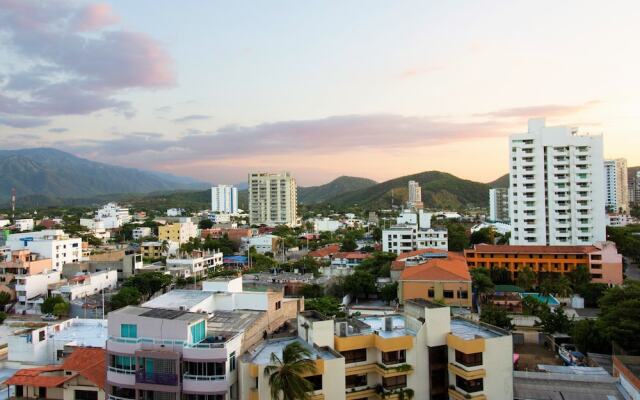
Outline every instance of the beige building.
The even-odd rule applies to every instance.
[[[190,238],[194,238],[198,236],[198,231],[197,226],[192,222],[190,218],[181,218],[179,222],[173,223],[158,227],[158,241],[162,242],[165,241],[181,244],[188,242]]]
[[[280,173],[253,173],[248,176],[249,192],[249,216],[251,225],[266,225],[270,226],[283,225],[293,226],[298,224],[297,211],[297,187],[295,179],[289,172],[282,172]]]
[[[605,176],[605,190],[606,198],[605,205],[610,213],[629,213],[629,194],[628,179],[627,160],[623,158],[604,160]]]
[[[397,400],[401,398],[426,399],[513,399],[513,366],[512,339],[509,333],[500,329],[463,319],[451,318],[449,308],[418,299],[405,301],[405,313],[393,315],[356,317],[334,320],[314,311],[301,312],[298,317],[298,337],[267,340],[240,357],[240,400],[270,400],[268,378],[264,373],[265,367],[269,365],[271,352],[280,356],[287,343],[300,342],[311,351],[317,370],[315,375],[307,377],[315,387],[311,397],[315,400],[366,399],[370,400],[383,398]]]

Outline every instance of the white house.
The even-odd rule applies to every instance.
[[[14,223],[15,228],[20,232],[31,231],[34,229],[34,220],[32,219],[16,219]]]
[[[398,254],[405,252],[429,248],[448,250],[448,231],[444,228],[420,228],[416,225],[395,225],[382,231],[382,243],[384,252],[392,252]]]
[[[262,254],[269,252],[275,253],[277,249],[279,237],[274,235],[264,234],[265,235],[260,235],[248,237],[241,237],[241,244],[240,248],[242,252],[247,251],[251,247],[255,248],[256,252]]]
[[[222,267],[223,263],[223,253],[219,252],[193,252],[195,253],[189,256],[167,258],[166,263],[168,272],[176,276],[181,276],[186,278],[194,276],[204,276],[210,271],[215,271],[218,267]]]
[[[180,208],[169,208],[171,209],[167,209],[166,214],[169,217],[176,217],[180,216],[184,213],[184,209]]]
[[[104,289],[115,289],[117,285],[117,270],[106,270],[88,274],[80,274],[68,280],[67,284],[63,285],[52,291],[52,295],[60,295],[69,301],[100,293]]]
[[[105,226],[103,221],[91,218],[80,218],[80,225],[85,227],[89,230],[91,234],[97,238],[102,239],[110,239],[110,232],[106,230]]]
[[[123,208],[119,206],[115,203],[109,203],[104,206],[101,209],[97,210],[95,219],[103,222],[106,229],[113,229],[121,227],[126,223],[128,223],[131,221],[132,217],[129,212],[129,208]]]
[[[137,240],[142,238],[151,236],[152,232],[150,227],[137,227],[132,230],[132,236],[133,240]]]
[[[40,312],[40,305],[48,293],[48,286],[60,282],[60,271],[43,271],[43,272],[31,275],[22,275],[16,276],[16,284],[15,289],[18,302],[15,309],[20,312],[24,311],[30,314],[36,314]]]
[[[345,226],[341,221],[329,219],[331,218],[316,218],[312,220],[314,228],[314,232],[334,232],[339,229]]]
[[[61,230],[42,230],[44,231],[14,234],[10,234],[5,244],[12,250],[29,249],[31,252],[40,254],[44,258],[52,258],[52,266],[54,270],[62,270],[64,263],[74,263],[79,261],[82,256],[82,242],[80,238],[71,238]]]

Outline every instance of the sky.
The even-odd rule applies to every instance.
[[[636,1],[483,1],[463,2],[433,1],[301,1],[121,0],[106,2],[71,0],[0,0],[0,148],[53,147],[96,161],[187,176],[214,183],[242,182],[250,171],[290,171],[301,185],[321,184],[341,175],[360,176],[380,181],[423,171],[438,170],[486,183],[504,174],[508,168],[508,134],[526,131],[527,118],[547,117],[547,124],[578,126],[583,133],[604,134],[605,158],[625,157],[630,165],[640,165],[640,29],[640,3]]]

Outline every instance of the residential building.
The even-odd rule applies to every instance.
[[[158,227],[158,238],[160,242],[167,241],[178,243],[179,245],[188,242],[190,238],[194,238],[198,236],[198,227],[192,222],[190,218],[181,218],[179,222]]]
[[[314,232],[334,232],[344,227],[344,224],[340,221],[331,219],[326,217],[324,218],[316,218],[312,220]]]
[[[13,386],[13,391],[15,398],[26,399],[41,399],[64,400],[74,399],[81,400],[105,400],[104,386],[105,382],[105,351],[101,348],[92,348],[78,347],[59,365],[52,365],[18,370],[15,374],[4,383],[9,386]]]
[[[16,308],[17,311],[31,314],[36,314],[40,313],[40,306],[48,294],[49,285],[60,283],[60,271],[46,269],[39,273],[20,275],[16,276],[15,289],[17,301]]]
[[[489,190],[489,220],[492,222],[497,222],[510,223],[509,206],[509,188],[493,188]]]
[[[223,266],[223,253],[219,252],[203,251],[194,251],[190,254],[171,257],[166,258],[167,271],[172,275],[185,278],[196,277],[204,277],[210,272],[214,272]]]
[[[330,258],[330,265],[321,267],[321,271],[323,275],[331,277],[332,276],[337,276],[350,275],[355,271],[355,267],[361,264],[365,260],[372,257],[370,253],[366,253],[357,251],[351,252],[335,252]]]
[[[298,299],[285,299],[281,293],[271,292],[242,292],[242,278],[229,279],[219,279],[203,282],[203,291],[175,290],[152,300],[139,307],[129,306],[109,314],[109,339],[107,343],[107,395],[127,399],[201,399],[218,400],[239,399],[238,378],[238,359],[242,353],[262,341],[264,336],[271,334],[296,315],[300,305]]]
[[[605,229],[605,204],[602,136],[577,135],[577,128],[563,127],[545,127],[545,119],[530,119],[528,126],[528,133],[510,135],[510,179],[509,202],[510,218],[513,230],[510,240],[511,245],[587,245],[606,240]]]
[[[210,213],[208,217],[213,223],[214,224],[218,225],[223,224],[227,224],[231,222],[231,214],[227,213]]]
[[[325,246],[309,252],[307,255],[313,258],[317,261],[323,261],[328,264],[332,260],[334,255],[340,252],[341,246],[338,244],[330,244]]]
[[[21,232],[32,231],[34,228],[34,220],[32,219],[16,219],[14,222],[14,226],[17,231]]]
[[[305,377],[313,384],[312,398],[337,400],[344,399],[414,398],[419,399],[513,399],[513,356],[511,335],[501,329],[461,319],[451,319],[449,307],[446,307],[418,299],[406,301],[404,313],[381,316],[364,316],[341,319],[330,319],[315,311],[305,311],[298,315],[298,337],[267,340],[240,358],[240,399],[270,399],[269,378],[264,369],[272,363],[270,354],[279,356],[288,344],[298,343],[309,350],[316,366],[316,372]]]
[[[419,228],[417,225],[409,224],[404,225],[395,225],[382,231],[382,244],[384,252],[392,252],[398,254],[421,249],[432,248],[448,250],[448,240],[447,229],[443,228]]]
[[[471,227],[469,232],[473,233],[477,232],[483,229],[490,228],[494,230],[497,233],[501,235],[505,235],[512,232],[512,228],[509,224],[497,222],[482,222]]]
[[[66,301],[71,301],[100,293],[104,290],[112,290],[116,288],[118,280],[118,274],[116,270],[106,270],[104,271],[76,275],[70,278],[64,283],[55,287],[51,292],[52,296],[61,295]]]
[[[231,185],[218,185],[211,188],[211,211],[217,213],[238,214],[238,189]]]
[[[11,225],[11,220],[7,219],[4,219],[0,218],[0,228]]]
[[[115,203],[108,203],[100,209],[96,211],[95,219],[103,222],[105,229],[114,229],[122,227],[124,224],[129,223],[132,219],[128,208],[124,208]]]
[[[471,308],[472,304],[472,282],[468,267],[464,256],[450,252],[446,257],[432,257],[421,263],[416,264],[410,263],[405,263],[405,267],[400,276],[398,288],[398,297],[401,304],[410,299],[420,298],[430,301],[441,301],[450,306]]]
[[[79,222],[80,225],[85,227],[89,230],[90,234],[101,240],[108,239],[110,238],[110,233],[105,227],[104,221],[98,219],[90,218],[89,219],[81,218]]]
[[[185,210],[181,208],[171,208],[166,210],[166,216],[171,217],[177,217],[182,216]]]
[[[65,263],[78,262],[82,255],[81,238],[71,238],[61,230],[42,230],[44,231],[26,233],[12,234],[7,238],[6,245],[13,250],[27,249],[34,253],[38,253],[43,258],[50,258],[52,261],[52,268],[59,271]]]
[[[31,252],[30,250],[18,250],[9,252],[9,258],[5,261],[0,261],[0,282],[7,284],[14,280],[18,276],[39,274],[40,273],[53,270],[52,269],[51,259],[41,258],[39,254]]]
[[[407,208],[414,210],[422,209],[423,205],[421,193],[421,188],[418,182],[412,180],[408,182],[408,195]]]
[[[246,237],[242,237],[241,240],[240,251],[245,252],[251,248],[255,249],[257,253],[262,254],[269,252],[274,254],[278,252],[278,248],[280,243],[280,237],[275,235],[267,234],[254,236]]]
[[[469,268],[484,267],[489,269],[502,268],[510,271],[512,280],[516,280],[519,272],[528,267],[537,273],[553,273],[565,275],[574,270],[579,266],[585,267],[591,274],[591,281],[595,283],[604,283],[610,285],[620,285],[623,279],[622,255],[618,253],[614,243],[610,242],[601,242],[593,245],[579,246],[542,246],[520,245],[494,245],[480,244],[464,251]]]
[[[620,227],[628,225],[628,224],[637,223],[636,219],[628,214],[616,214],[610,213],[606,215],[607,225],[608,226]]]
[[[132,230],[132,236],[133,240],[138,240],[143,238],[152,236],[152,231],[150,227],[137,227]]]
[[[625,214],[629,212],[629,194],[628,179],[627,160],[623,158],[604,160],[604,183],[606,200],[605,205],[608,211],[612,213],[621,213]]]
[[[117,278],[120,283],[135,274],[138,269],[142,268],[143,264],[143,255],[132,249],[121,250],[92,254],[82,261],[78,263],[68,263],[64,265],[62,275],[67,278],[71,278],[79,274],[89,274],[109,270],[117,271]]]
[[[625,398],[636,400],[640,399],[640,356],[628,354],[618,346],[614,344],[614,353],[612,357],[613,376],[619,378],[619,383],[626,395]]]
[[[288,172],[280,173],[251,173],[248,178],[249,188],[249,219],[251,225],[265,225],[269,226],[284,225],[294,226],[298,224],[297,209],[297,187],[295,178]]]
[[[390,268],[390,277],[392,282],[398,282],[401,274],[407,266],[415,266],[424,263],[433,258],[447,258],[449,253],[447,250],[430,248],[423,249],[401,253],[392,262]]]
[[[142,242],[140,247],[141,253],[143,258],[152,259],[158,259],[169,255],[176,254],[179,248],[178,242],[168,241],[165,243],[158,241],[150,241],[148,242]]]
[[[40,365],[60,363],[70,352],[79,347],[104,348],[107,340],[107,320],[97,319],[84,319],[74,318],[63,321],[45,325],[31,323],[22,327],[13,325],[11,334],[7,337],[8,351],[8,361],[12,363],[19,363]]]

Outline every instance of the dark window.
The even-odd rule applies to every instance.
[[[367,355],[366,349],[358,349],[354,350],[341,352],[341,353],[345,359],[345,364],[366,361]]]
[[[281,308],[281,301],[277,301],[275,304],[275,309],[278,310]]]
[[[468,297],[468,291],[464,290],[463,290],[459,292],[459,297],[463,299],[467,299]]]
[[[213,362],[184,362],[183,370],[185,374],[196,376],[218,376],[226,374],[226,364],[223,362],[219,363]]]
[[[345,382],[346,384],[346,388],[350,388],[362,386],[366,386],[367,384],[367,377],[366,373],[361,375],[350,375],[346,376]]]
[[[39,342],[44,341],[46,337],[46,332],[43,330],[39,332]]]
[[[382,352],[382,362],[385,364],[396,364],[406,362],[406,351],[404,350],[398,350],[400,351]]]
[[[43,399],[46,398],[46,387],[39,387],[38,390],[38,397]]]
[[[469,367],[481,365],[483,361],[482,360],[482,353],[478,353],[466,354],[456,350],[455,355],[456,362]]]
[[[391,389],[402,388],[406,387],[406,375],[400,375],[395,377],[383,378],[383,387],[388,390]]]
[[[215,395],[211,394],[206,395],[204,394],[183,394],[182,396],[182,400],[224,400],[225,395],[219,394]]]
[[[454,294],[453,290],[444,290],[443,293],[443,297],[446,298],[454,298]]]
[[[98,394],[98,393],[99,392],[95,391],[75,390],[75,400],[97,400]]]
[[[236,367],[236,354],[237,353],[233,352],[229,355],[229,361],[230,371],[235,371]]]
[[[435,293],[433,288],[429,288],[428,291],[428,297],[431,298],[435,297]]]
[[[482,378],[471,380],[466,380],[461,377],[456,375],[456,386],[460,388],[469,393],[479,392],[483,390],[483,380]]]
[[[320,390],[322,390],[322,375],[317,375],[313,376],[305,377],[306,380],[312,383],[314,392],[315,391]]]

